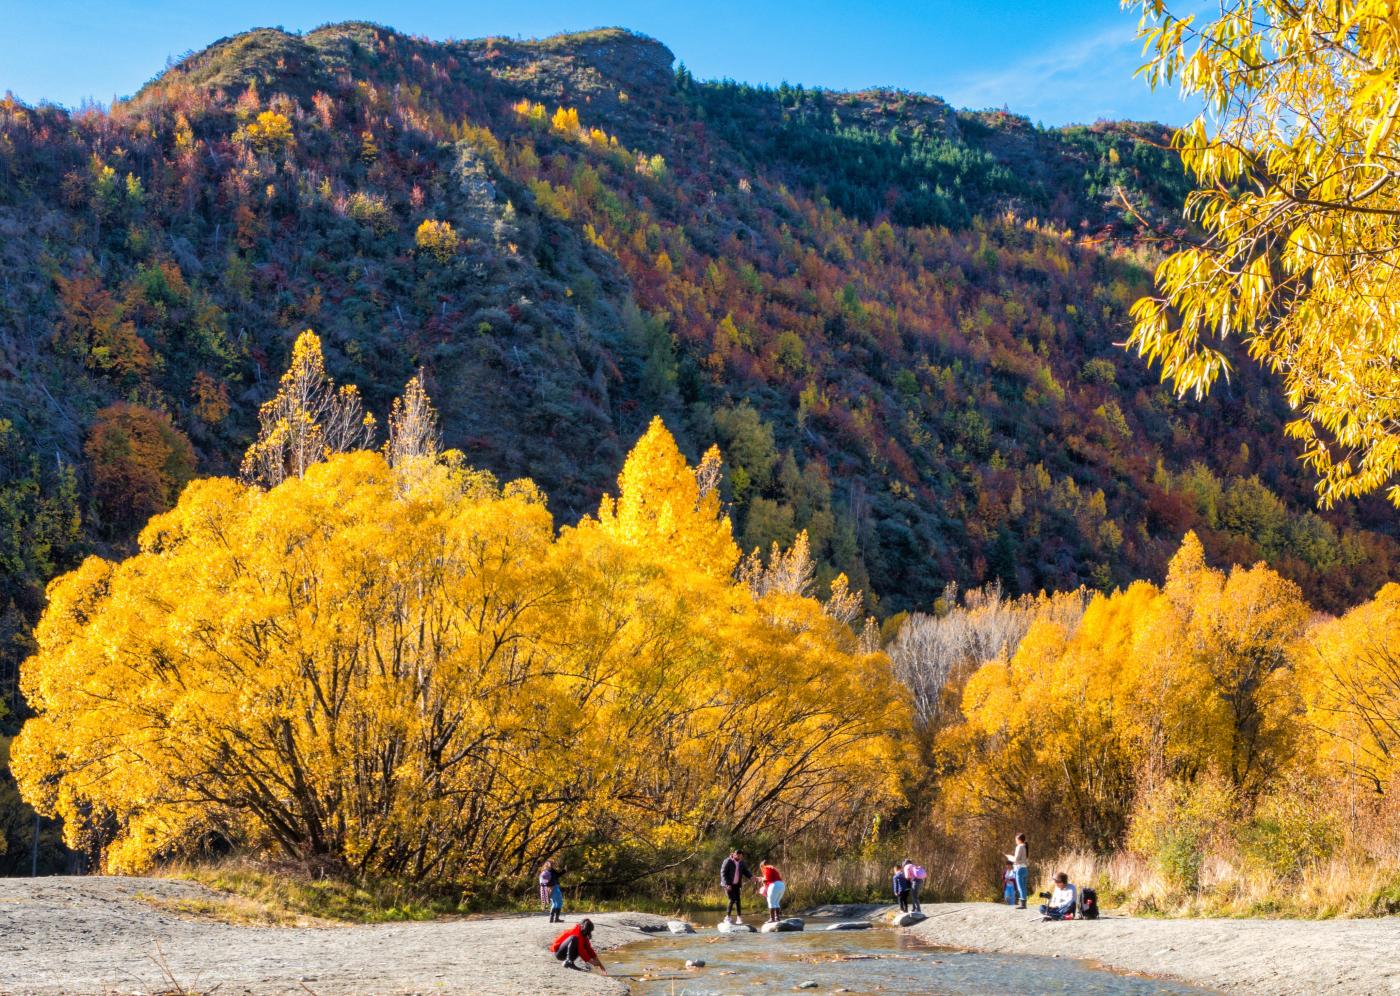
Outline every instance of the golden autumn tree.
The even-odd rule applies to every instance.
[[[191,443],[166,414],[133,403],[119,402],[99,411],[84,446],[95,495],[106,522],[122,528],[138,526],[152,515],[171,507],[181,489],[194,477],[196,458]]]
[[[714,477],[721,457],[716,447],[705,454],[698,469],[691,470],[668,430],[657,416],[629,454],[618,480],[618,497],[605,496],[599,509],[598,524],[610,536],[630,543],[671,549],[677,557],[713,577],[731,577],[739,562],[740,552],[734,541],[730,520],[721,510],[719,494],[714,487],[702,488],[701,482]]]
[[[268,154],[285,151],[293,142],[293,131],[291,121],[282,113],[271,110],[266,110],[257,114],[255,118],[247,123],[241,131],[247,141],[259,154]]]
[[[421,369],[406,385],[403,394],[393,402],[387,425],[388,437],[384,447],[385,456],[390,465],[401,472],[414,466],[431,465],[440,455],[441,441],[437,415],[426,390],[423,373]]]
[[[603,499],[598,515],[560,537],[572,565],[603,572],[598,581],[614,594],[596,610],[606,613],[605,627],[636,641],[595,695],[618,741],[605,741],[599,767],[609,755],[628,756],[623,743],[641,741],[643,757],[653,758],[652,789],[620,797],[630,801],[610,814],[617,828],[657,825],[664,839],[695,843],[711,832],[744,833],[780,828],[794,832],[819,821],[836,832],[850,829],[849,817],[898,798],[900,769],[897,747],[903,724],[889,721],[889,705],[906,700],[882,654],[861,653],[852,633],[804,592],[775,587],[763,593],[733,579],[739,555],[713,485],[720,458],[712,449],[695,469],[690,467],[659,418],[638,441],[619,476],[619,497]]]
[[[72,845],[109,824],[118,829],[105,854],[110,868],[139,868],[212,830],[253,847],[274,847],[293,857],[339,860],[352,869],[414,878],[495,873],[531,820],[533,797],[552,791],[565,758],[544,727],[523,731],[534,702],[551,696],[539,646],[554,590],[546,566],[553,527],[533,488],[500,488],[487,477],[445,467],[401,499],[396,476],[379,455],[363,451],[335,456],[265,492],[220,479],[192,484],[174,510],[150,522],[137,555],[117,565],[94,558],[52,586],[50,605],[36,633],[39,651],[24,667],[24,688],[38,715],[18,737],[12,763],[26,793],[43,811],[62,816]],[[523,767],[518,752],[531,739],[542,749]]]
[[[1324,622],[1308,631],[1301,645],[1301,668],[1309,722],[1318,733],[1318,759],[1347,777],[1359,779],[1374,795],[1393,793],[1400,770],[1400,584],[1384,585],[1374,598],[1337,619]]]
[[[415,243],[421,251],[444,263],[450,261],[459,251],[461,244],[460,236],[449,221],[426,218],[415,231]]]
[[[1136,302],[1131,342],[1182,393],[1204,394],[1230,366],[1221,341],[1238,334],[1253,358],[1277,374],[1296,417],[1287,432],[1304,443],[1304,458],[1319,476],[1318,492],[1324,503],[1382,489],[1400,506],[1400,336],[1400,295],[1392,280],[1400,255],[1400,103],[1395,94],[1400,65],[1400,28],[1389,0],[1294,3],[1277,0],[1228,0],[1205,14],[1177,14],[1162,0],[1135,0],[1149,62],[1143,69],[1152,85],[1176,85],[1205,104],[1205,111],[1176,135],[1175,144],[1199,185],[1186,207],[1205,232],[1204,241],[1171,254],[1157,268],[1158,295]]]
[[[301,477],[311,465],[331,454],[356,449],[369,444],[375,424],[373,416],[365,412],[357,389],[352,384],[337,389],[326,371],[319,338],[309,329],[300,334],[295,342],[289,367],[282,377],[277,394],[262,406],[259,415],[259,437],[245,454],[241,469],[244,480],[272,487],[291,477]]]

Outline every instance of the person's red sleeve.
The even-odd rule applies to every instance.
[[[596,962],[600,961],[588,938],[579,933],[579,954],[584,962]]]

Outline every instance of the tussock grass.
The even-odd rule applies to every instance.
[[[358,923],[428,920],[442,916],[461,915],[474,911],[459,892],[421,890],[405,884],[369,879],[354,880],[332,875],[314,875],[300,866],[262,863],[242,857],[217,863],[172,866],[165,869],[165,876],[192,880],[214,890],[231,895],[231,900],[215,909],[195,909],[196,901],[187,912],[197,915],[201,913],[236,922],[258,922],[283,924],[294,923],[300,918]],[[177,913],[186,900],[166,901],[166,907]]]
[[[1064,870],[1076,884],[1097,888],[1103,909],[1143,916],[1323,919],[1337,917],[1372,917],[1400,914],[1400,861],[1354,852],[1343,853],[1305,867],[1296,874],[1280,876],[1231,854],[1210,854],[1202,864],[1199,887],[1194,891],[1175,888],[1145,860],[1127,852],[1106,857],[1071,851],[1040,867],[1046,882],[1054,871]]]

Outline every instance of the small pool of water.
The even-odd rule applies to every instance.
[[[1054,994],[1133,996],[1198,996],[1209,991],[1166,981],[1111,973],[1068,959],[963,952],[926,946],[905,932],[880,926],[858,931],[825,931],[826,921],[807,920],[806,931],[769,934],[718,934],[711,925],[692,935],[667,936],[627,946],[605,957],[612,976],[624,976],[636,996],[693,996],[790,992],[805,981],[818,983],[810,992],[829,993],[840,989],[850,994],[931,994],[935,996]],[[704,968],[686,970],[686,960],[704,959]]]

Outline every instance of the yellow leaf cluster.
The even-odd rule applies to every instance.
[[[1148,60],[1142,71],[1153,85],[1174,85],[1203,99],[1208,110],[1174,138],[1184,163],[1200,183],[1186,208],[1206,232],[1206,241],[1166,257],[1156,272],[1158,295],[1137,301],[1130,344],[1160,368],[1180,393],[1204,394],[1231,366],[1220,342],[1238,333],[1253,358],[1278,375],[1289,404],[1298,414],[1287,431],[1303,444],[1304,458],[1319,476],[1318,493],[1324,503],[1383,489],[1400,506],[1400,296],[1394,279],[1400,260],[1400,179],[1396,123],[1400,110],[1400,23],[1389,0],[1294,3],[1277,0],[1227,0],[1205,18],[1174,15],[1162,0],[1140,0],[1141,34]]]
[[[269,110],[260,113],[243,127],[243,133],[249,143],[261,155],[285,150],[293,141],[293,132],[291,123],[285,114]]]

